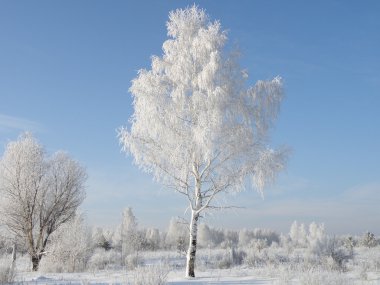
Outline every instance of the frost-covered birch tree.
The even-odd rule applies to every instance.
[[[62,225],[74,217],[77,209],[85,197],[84,184],[87,177],[85,170],[79,163],[71,158],[65,152],[58,152],[48,158],[43,148],[30,134],[22,134],[17,141],[9,142],[0,161],[0,223],[4,224],[12,234],[24,240],[31,258],[33,271],[37,270],[51,234]]]
[[[128,207],[123,210],[122,216],[121,233],[122,245],[121,249],[123,262],[125,261],[124,259],[129,255],[133,253],[137,253],[139,249],[139,245],[140,241],[139,242],[138,226],[137,219],[133,213],[132,208]]]
[[[153,174],[155,178],[186,198],[191,212],[189,246],[187,254],[186,276],[193,277],[197,244],[197,229],[199,217],[203,211],[218,206],[215,198],[223,193],[241,191],[250,180],[253,187],[261,191],[266,183],[273,180],[278,172],[285,166],[286,150],[274,150],[268,146],[270,129],[276,118],[283,95],[281,78],[277,77],[268,81],[259,81],[253,86],[247,87],[247,72],[239,68],[237,52],[226,52],[227,35],[218,21],[211,21],[205,11],[195,6],[185,9],[180,9],[170,12],[167,27],[169,39],[163,43],[163,56],[152,56],[151,70],[141,69],[129,88],[133,98],[134,113],[130,119],[131,127],[119,129],[119,138],[124,151],[133,155],[135,163],[145,171]]]

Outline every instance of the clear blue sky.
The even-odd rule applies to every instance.
[[[306,223],[313,221],[324,222],[330,233],[361,233],[368,229],[380,235],[380,31],[380,1],[369,1],[200,1],[195,3],[206,10],[212,19],[218,19],[228,32],[230,43],[239,47],[242,53],[241,66],[249,70],[251,85],[258,79],[268,79],[280,74],[285,80],[286,96],[278,123],[273,132],[273,145],[289,144],[293,151],[287,170],[281,175],[276,184],[266,189],[264,201],[255,191],[247,191],[231,199],[232,204],[241,205],[246,209],[216,214],[207,218],[208,224],[230,228],[243,228],[266,227],[287,232],[293,220]],[[50,153],[63,148],[88,168],[87,198],[82,207],[91,224],[114,225],[120,221],[122,208],[132,206],[141,226],[166,228],[171,217],[182,215],[186,207],[186,201],[153,182],[150,176],[142,173],[132,164],[132,159],[121,153],[115,129],[125,124],[132,113],[131,98],[128,89],[139,68],[149,68],[151,55],[162,55],[161,44],[167,39],[165,22],[171,10],[192,5],[194,1],[24,1],[0,0],[0,149],[2,153],[8,140],[14,140],[22,130],[31,130]]]

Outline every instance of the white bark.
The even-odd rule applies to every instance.
[[[204,209],[202,203],[203,201],[201,189],[202,186],[201,179],[199,172],[199,167],[195,164],[193,164],[193,174],[195,183],[194,195],[195,199],[194,203],[190,204],[191,210],[191,217],[189,233],[189,244],[187,254],[186,273],[186,277],[195,277],[195,265],[197,245],[198,221],[201,213]]]
[[[195,263],[196,257],[197,243],[198,223],[199,215],[196,211],[192,210],[190,226],[189,245],[186,258],[187,259],[186,266],[186,277],[195,277]]]

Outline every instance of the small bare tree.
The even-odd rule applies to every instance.
[[[27,133],[20,136],[18,140],[9,143],[0,162],[0,191],[1,195],[0,214],[1,223],[5,225],[9,231],[16,236],[24,239],[31,257],[33,271],[37,271],[41,259],[51,234],[63,224],[73,218],[77,209],[85,197],[84,186],[87,176],[83,167],[64,152],[58,152],[51,157],[47,157],[43,148],[31,135]]]

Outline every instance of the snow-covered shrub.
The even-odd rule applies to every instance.
[[[281,266],[276,270],[277,272],[277,278],[274,282],[274,285],[288,285],[292,284],[292,280],[294,277],[293,269],[292,271],[289,267],[290,266]]]
[[[222,243],[226,243],[226,239],[224,234],[224,230],[220,229],[216,229],[205,224],[200,224],[198,228],[198,246],[201,248],[213,248],[220,247]]]
[[[246,251],[246,255],[244,263],[250,267],[262,267],[271,265],[276,266],[288,263],[291,261],[298,262],[300,261],[297,254],[297,258],[293,257],[293,259],[291,259],[293,255],[289,251],[288,249],[280,246],[275,242],[273,242],[271,247],[268,247],[265,242],[267,240],[253,240],[250,245]],[[291,251],[294,252],[294,250]]]
[[[70,221],[61,226],[51,237],[51,241],[46,248],[46,257],[41,260],[40,270],[44,272],[74,272],[83,271],[86,267],[92,252],[92,247],[90,233],[88,228],[85,224],[83,216],[77,215]]]
[[[209,226],[203,223],[199,225],[198,230],[198,244],[200,248],[204,248],[213,247],[215,246],[215,243],[213,239],[213,234]]]
[[[181,222],[178,218],[171,218],[169,226],[165,240],[167,247],[172,249],[177,248],[178,244],[178,241],[182,241],[180,240],[186,241],[188,237],[188,230],[186,225]]]
[[[112,249],[107,251],[106,252],[103,248],[99,248],[94,251],[94,252],[88,262],[88,268],[93,271],[98,270],[117,268],[121,267],[122,260],[121,259],[120,253]]]
[[[378,243],[376,239],[374,234],[370,232],[366,232],[363,236],[361,242],[362,246],[368,247],[369,248],[374,247],[378,245]]]
[[[359,269],[361,271],[368,271],[379,272],[380,270],[380,250],[375,250],[372,248],[367,248],[361,247],[363,248],[358,248],[355,260],[355,264]]]
[[[222,256],[217,262],[217,268],[222,269],[228,269],[234,266],[241,265],[245,259],[246,257],[246,252],[242,250],[238,250],[234,248],[229,248],[231,249],[226,249]]]
[[[280,241],[280,235],[276,232],[272,230],[268,229],[255,228],[253,232],[254,236],[255,239],[262,240],[266,240],[267,244],[270,246],[274,243],[279,243]]]
[[[232,248],[231,250],[231,254],[233,265],[241,265],[246,257],[247,254],[246,253],[244,250],[238,249],[236,250]]]
[[[147,243],[147,245],[146,249],[154,251],[159,249],[160,248],[161,240],[161,236],[159,230],[155,228],[148,228],[145,232],[145,239]]]
[[[354,252],[354,248],[356,244],[356,243],[353,237],[351,236],[347,236],[349,237],[344,238],[343,242],[343,246],[348,250],[351,256],[353,256]]]
[[[254,240],[264,240],[267,245],[271,245],[274,242],[278,243],[280,242],[280,238],[279,234],[274,231],[268,229],[264,229],[256,228],[253,231],[251,230],[244,229],[240,231],[239,231],[238,235],[239,239],[239,245],[240,247],[249,246],[252,242]]]
[[[133,275],[133,285],[163,285],[167,284],[167,277],[170,270],[168,266],[164,264],[155,264],[157,265],[145,266],[140,266],[135,269]]]
[[[125,265],[128,271],[129,270],[133,270],[137,268],[137,267],[141,267],[144,263],[143,259],[139,255],[131,254],[133,255],[128,255],[125,259]]]
[[[237,232],[236,231],[228,230],[224,230],[224,235],[225,239],[224,240],[221,244],[221,248],[225,248],[237,247],[238,245],[239,240],[239,236]]]
[[[197,253],[197,258],[196,265],[197,269],[202,271],[206,271],[210,269],[225,269],[240,265],[244,262],[246,256],[246,252],[241,249],[235,249],[230,248],[224,249],[214,249],[208,248],[210,249],[200,249]]]
[[[268,246],[267,241],[266,239],[253,239],[251,242],[250,247],[254,248],[256,251],[260,252],[265,248]]]
[[[309,263],[312,259],[316,262],[321,263],[326,269],[333,270],[344,271],[347,261],[352,258],[351,252],[348,251],[339,240],[334,237],[324,237],[324,238],[313,243],[309,249],[309,255],[308,257]]]
[[[361,280],[367,281],[368,279],[368,273],[370,270],[370,264],[367,262],[360,262],[359,265],[359,276]]]
[[[254,237],[253,232],[250,231],[246,229],[243,229],[239,231],[238,236],[239,240],[238,243],[239,247],[244,247],[249,245]]]
[[[299,272],[298,277],[299,275],[299,284],[304,285],[354,285],[354,280],[353,280],[348,276],[344,274],[333,271],[326,271],[319,268],[313,268],[307,271]]]
[[[222,269],[229,269],[231,268],[233,264],[232,262],[232,258],[228,255],[224,255],[218,262],[217,264],[217,268]]]
[[[244,263],[250,267],[263,267],[267,265],[268,257],[267,252],[265,251],[259,252],[251,248],[247,252],[247,254],[244,260]]]
[[[271,247],[263,250],[266,252],[262,255],[265,256],[267,258],[266,263],[269,264],[276,266],[283,265],[289,263],[290,260],[288,255],[287,255],[285,250],[281,248],[273,248]]]
[[[210,228],[210,229],[212,236],[212,240],[215,247],[220,246],[220,245],[225,239],[224,231],[221,229]]]
[[[176,246],[176,250],[179,256],[186,256],[186,252],[187,248],[186,239],[184,236],[179,236],[177,239]]]
[[[218,268],[218,264],[220,260],[222,260],[225,254],[226,250],[224,249],[214,249],[208,248],[210,249],[199,249],[197,252],[196,268],[201,271],[206,271],[210,269],[213,269]]]
[[[93,229],[92,235],[92,239],[94,248],[102,248],[105,250],[110,250],[112,246],[111,244],[111,240],[112,238],[109,233],[108,233],[101,228],[99,227],[97,227]]]

